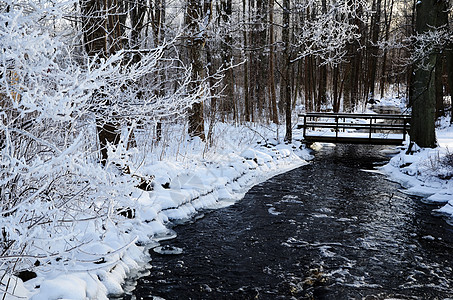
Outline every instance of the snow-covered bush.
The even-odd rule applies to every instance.
[[[109,161],[104,168],[100,166],[96,130],[96,124],[115,116],[119,128],[127,128],[141,122],[154,124],[157,117],[178,117],[195,102],[202,100],[206,92],[203,84],[195,91],[188,90],[190,69],[174,63],[174,59],[163,58],[163,52],[171,46],[166,44],[142,54],[139,62],[132,62],[128,51],[120,51],[104,59],[85,56],[80,46],[80,32],[69,20],[77,1],[46,2],[33,0],[22,2],[9,0],[0,3],[0,166],[0,267],[2,274],[13,273],[24,268],[55,266],[64,269],[70,267],[77,249],[89,247],[93,243],[98,244],[114,233],[119,211],[136,200],[130,195],[138,179],[130,174],[124,174],[117,166],[129,165],[132,150],[127,150],[127,134],[119,144],[109,146]],[[177,77],[171,94],[156,92],[163,87],[153,79],[160,72],[167,72]],[[110,245],[107,250],[114,253],[115,247]],[[94,256],[93,261],[100,259]]]

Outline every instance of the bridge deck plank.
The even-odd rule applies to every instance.
[[[403,139],[387,138],[374,138],[350,137],[338,137],[332,136],[334,137],[326,136],[305,136],[304,141],[311,143],[315,142],[328,143],[333,143],[356,144],[363,144],[386,145],[399,145],[403,144],[404,140]]]

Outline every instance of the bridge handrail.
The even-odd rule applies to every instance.
[[[337,117],[342,118],[361,119],[359,118],[367,119],[371,118],[376,119],[401,119],[410,120],[411,116],[409,115],[403,114],[399,115],[389,114],[378,114],[364,113],[360,114],[346,113],[322,113],[310,112],[308,113],[300,114],[297,116],[302,117],[320,117],[333,118]]]
[[[304,122],[301,126],[303,129],[303,134],[304,138],[308,137],[307,132],[307,128],[327,128],[334,129],[336,133],[335,138],[337,141],[339,137],[338,134],[340,130],[351,129],[364,129],[368,131],[369,136],[367,141],[373,141],[372,134],[374,132],[385,130],[388,131],[401,132],[403,136],[401,140],[405,140],[406,135],[410,128],[410,115],[379,114],[362,114],[340,113],[314,113],[299,114],[299,117],[303,117]],[[366,123],[358,123],[346,122],[346,119],[363,119],[367,121]],[[334,119],[334,122],[330,122],[324,121],[318,122],[313,118],[323,118]],[[377,123],[378,120],[388,120],[392,123]]]
[[[370,129],[371,126],[374,131],[375,130],[391,130],[398,131],[407,130],[411,127],[410,126],[409,124],[384,124],[374,123],[371,125],[369,123],[367,124],[341,123],[338,123],[338,125],[339,126],[332,126],[337,124],[337,123],[311,123],[307,122],[304,127],[313,128],[334,128],[338,127],[338,129]]]

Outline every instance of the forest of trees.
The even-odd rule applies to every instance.
[[[5,34],[20,28],[6,20],[21,9],[23,17],[39,23],[39,27],[62,42],[71,59],[78,67],[94,65],[121,53],[117,63],[131,72],[150,52],[161,51],[158,64],[147,74],[139,74],[141,84],[121,82],[121,89],[127,89],[128,101],[147,101],[163,97],[181,87],[179,68],[190,68],[191,83],[187,83],[187,89],[207,89],[200,99],[194,101],[189,118],[189,132],[194,136],[205,136],[204,120],[215,118],[222,121],[290,123],[290,115],[286,116],[286,111],[293,111],[298,104],[308,111],[339,111],[350,112],[363,109],[366,103],[389,93],[402,97],[409,95],[417,99],[415,90],[425,88],[417,76],[425,77],[432,73],[436,88],[434,99],[437,117],[445,113],[442,97],[450,93],[451,67],[451,30],[448,25],[451,11],[448,1],[354,0],[313,0],[275,1],[263,0],[234,2],[230,0],[209,1],[191,0],[184,2],[163,0],[149,1],[115,1],[81,0],[73,2],[39,2],[39,8],[26,2],[1,2]],[[9,79],[11,83],[25,79],[15,67],[14,59],[4,57],[3,74],[14,73]],[[113,120],[103,119],[104,124],[100,124],[100,142],[115,140]],[[169,118],[152,112],[154,124],[158,127]],[[109,113],[112,100],[101,97]],[[64,62],[56,56],[52,64],[68,64],[66,56]],[[93,98],[104,94],[101,86]],[[436,73],[428,70],[430,65],[435,66]],[[420,81],[421,87],[413,86]],[[53,6],[54,11],[46,11]]]
[[[408,99],[413,110],[412,138],[422,147],[435,147],[435,119],[449,112],[448,96],[453,88],[452,5],[448,0],[189,0],[1,0],[0,5],[0,202],[3,225],[0,236],[1,256],[12,257],[11,263],[25,251],[24,241],[42,237],[42,226],[59,223],[55,220],[88,219],[111,214],[109,195],[115,195],[115,199],[129,198],[121,189],[125,183],[107,173],[107,166],[127,167],[127,149],[134,148],[135,129],[152,128],[152,143],[159,143],[165,124],[187,124],[187,134],[210,143],[214,124],[218,122],[237,124],[250,122],[286,124],[285,140],[291,142],[293,123],[299,111],[361,111],[367,103],[388,95]]]
[[[96,119],[103,162],[107,156],[105,145],[119,140],[118,134],[120,126],[146,122],[155,126],[158,140],[162,124],[170,120],[172,115],[181,116],[188,112],[189,134],[205,139],[209,132],[204,123],[211,119],[211,126],[215,121],[287,123],[286,139],[291,141],[291,121],[296,107],[310,111],[362,111],[366,104],[388,94],[409,98],[411,106],[424,117],[428,115],[438,117],[445,114],[444,96],[449,95],[452,78],[452,31],[449,26],[451,7],[447,0],[404,1],[400,0],[254,0],[234,2],[230,0],[189,0],[185,2],[164,0],[129,1],[117,0],[81,0],[55,2],[2,1],[0,6],[2,17],[2,109],[6,112],[17,102],[21,105],[23,85],[29,85],[30,61],[44,59],[49,77],[59,76],[63,68],[92,69],[114,68],[123,78],[107,75],[84,95],[86,108]],[[23,35],[35,34],[52,40],[36,55],[27,52],[28,44],[17,53],[7,40],[19,34],[22,42],[34,42]],[[423,146],[433,146],[433,139],[422,141],[416,138]],[[420,135],[423,129],[413,126],[412,136]],[[21,116],[19,120],[9,115],[15,123],[31,121]],[[179,109],[167,110],[168,101]],[[71,99],[81,95],[71,95],[68,101],[81,102]],[[419,120],[414,125],[427,123]]]
[[[80,42],[89,54],[111,55],[120,49],[135,51],[133,61],[139,61],[144,49],[161,46],[162,42],[172,40],[173,51],[168,51],[164,56],[179,60],[191,68],[191,90],[205,85],[208,95],[204,95],[206,101],[195,102],[189,114],[189,134],[205,138],[204,121],[209,118],[222,121],[287,123],[286,139],[291,141],[292,113],[298,105],[309,111],[339,111],[350,112],[362,110],[367,103],[387,94],[418,99],[427,82],[433,82],[436,92],[428,97],[436,103],[430,115],[438,117],[446,112],[442,96],[449,94],[451,75],[451,30],[448,25],[451,9],[447,1],[353,0],[315,0],[275,1],[263,0],[234,2],[230,0],[174,2],[156,1],[115,2],[85,1],[80,2],[80,19],[74,17],[84,37]],[[435,139],[427,136],[427,141],[417,138],[425,129],[426,120],[414,122],[412,137],[423,146],[433,146]],[[420,100],[410,103],[426,118],[426,107],[418,108],[418,104],[424,105],[430,101]],[[166,72],[159,75],[162,83],[173,75]],[[105,22],[107,28],[94,27],[96,22]],[[96,34],[105,39],[100,44]],[[434,120],[430,130],[434,131]],[[433,81],[428,79],[431,73]]]

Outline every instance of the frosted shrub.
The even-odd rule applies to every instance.
[[[453,168],[453,152],[451,152],[447,147],[447,151],[446,153],[443,161],[445,165],[449,166]]]
[[[92,243],[99,244],[115,232],[119,209],[133,205],[135,200],[130,193],[138,183],[136,177],[121,172],[121,167],[131,164],[132,152],[126,149],[127,136],[117,145],[109,145],[109,160],[104,168],[99,163],[96,129],[96,123],[115,116],[118,128],[128,128],[139,122],[154,123],[158,117],[178,117],[195,102],[201,101],[206,93],[204,84],[198,90],[188,90],[190,69],[175,65],[172,59],[163,58],[163,52],[169,45],[146,51],[139,62],[132,63],[128,53],[120,51],[105,59],[85,56],[75,45],[81,37],[63,17],[71,14],[76,2],[47,3],[43,1],[20,3],[5,1],[0,6],[0,136],[0,272],[13,273],[18,269],[59,265],[61,269],[69,269],[75,252],[81,247],[87,248]],[[153,79],[159,71],[177,75],[173,80],[178,82],[171,94],[155,93],[163,87]],[[111,252],[116,249],[106,248]]]
[[[441,163],[442,167],[439,169],[443,170],[443,173],[438,176],[442,179],[449,179],[453,178],[453,154],[447,147],[447,150],[444,157],[442,158]]]

